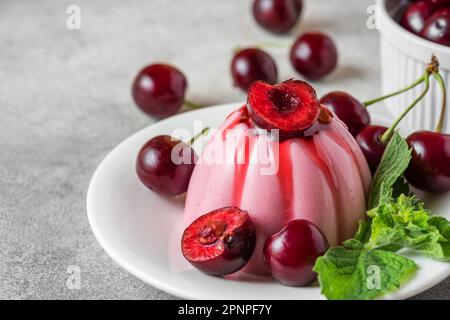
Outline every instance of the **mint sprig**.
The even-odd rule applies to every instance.
[[[372,182],[368,204],[368,219],[360,221],[355,237],[344,242],[343,246],[330,248],[325,255],[317,259],[314,268],[317,273],[322,292],[328,299],[372,299],[396,289],[412,277],[417,269],[415,262],[394,252],[402,248],[408,248],[428,257],[444,261],[450,261],[450,223],[443,217],[433,216],[415,196],[409,194],[409,189],[402,175],[410,163],[411,153],[406,141],[396,132],[395,132],[387,146]],[[370,270],[379,270],[377,286],[370,285],[370,281],[374,279]]]
[[[335,247],[328,250],[324,256],[318,258],[314,267],[314,271],[318,273],[318,278],[322,288],[322,292],[328,299],[339,300],[372,299],[389,292],[396,290],[416,272],[417,266],[414,261],[389,251],[379,250],[370,250],[364,249],[362,245],[358,249],[357,240],[353,240],[349,245],[351,247]]]
[[[409,187],[402,175],[410,163],[411,156],[411,152],[406,141],[401,137],[397,130],[395,131],[384,152],[381,161],[373,178],[369,194],[368,204],[367,205],[369,209],[373,208],[381,204],[389,201],[392,197],[396,197],[401,194],[409,194]],[[371,229],[371,218],[359,221],[359,226],[354,238],[364,243],[369,240]]]
[[[393,186],[395,185],[401,187],[402,176],[409,164],[411,157],[411,152],[406,141],[402,138],[398,132],[396,131],[387,145],[379,166],[373,178],[369,195],[368,207],[373,208],[379,205],[380,203],[388,201],[392,196],[394,191]]]
[[[401,195],[397,199],[381,205],[367,212],[367,214],[371,219],[371,235],[364,247],[369,249],[380,248],[387,246],[396,246],[402,248],[409,248],[423,255],[437,260],[450,261],[450,224],[445,218],[438,216],[432,216],[430,212],[424,208],[424,204],[420,202],[415,196],[409,196]]]

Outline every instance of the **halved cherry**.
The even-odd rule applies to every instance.
[[[276,85],[271,85],[261,81],[254,82],[249,88],[247,106],[251,117],[258,126],[265,129],[280,129],[280,136],[294,136],[300,134],[305,130],[312,126],[318,119],[320,111],[320,104],[315,91],[311,85],[304,81],[298,80],[289,80]]]
[[[255,230],[251,220],[247,212],[235,207],[225,207],[210,212],[200,217],[190,224],[184,232],[181,245],[184,257],[196,268],[208,274],[220,276],[233,273],[241,269],[249,260],[255,248],[256,238]]]

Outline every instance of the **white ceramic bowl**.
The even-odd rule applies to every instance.
[[[408,1],[404,0],[377,0],[377,21],[380,34],[382,93],[387,94],[404,87],[418,79],[423,73],[433,54],[438,57],[440,64],[440,70],[450,92],[450,47],[431,42],[416,35],[406,30],[393,18]],[[433,130],[438,120],[441,108],[441,93],[436,82],[430,77],[431,86],[428,94],[416,108],[412,110],[399,126],[405,128]],[[401,113],[422,91],[423,86],[419,86],[403,94],[386,100],[387,107],[394,117],[398,117]],[[443,132],[450,132],[450,111],[448,110]]]

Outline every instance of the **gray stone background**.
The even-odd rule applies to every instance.
[[[366,28],[366,9],[374,0],[305,0],[306,6],[302,22],[291,34],[281,37],[272,36],[256,26],[250,13],[250,0],[94,0],[0,0],[0,299],[170,299],[174,297],[151,287],[118,267],[100,247],[90,229],[86,214],[85,199],[88,183],[97,165],[112,148],[133,133],[154,122],[135,107],[130,96],[130,85],[136,72],[147,63],[165,61],[177,65],[188,76],[189,86],[188,98],[207,105],[244,100],[244,94],[232,87],[228,70],[233,48],[263,41],[292,41],[295,35],[306,30],[322,30],[332,34],[340,50],[340,65],[336,72],[324,81],[315,84],[319,95],[336,88],[346,90],[363,99],[377,96],[379,91],[378,31]],[[296,76],[287,61],[287,49],[272,49],[271,52],[278,62],[281,80]],[[81,7],[82,30],[67,30],[66,25],[66,9],[72,3]],[[423,299],[450,299],[450,278],[436,287],[415,297]],[[78,265],[81,271],[81,289],[71,291],[66,287],[67,269],[70,265]]]

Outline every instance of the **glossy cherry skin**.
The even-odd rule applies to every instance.
[[[290,60],[295,70],[309,80],[319,80],[333,71],[337,64],[338,56],[337,49],[332,39],[328,36],[319,32],[310,32],[302,35],[297,39],[291,48],[290,53]]]
[[[290,222],[280,231],[268,238],[265,242],[263,249],[266,267],[275,279],[284,285],[293,286],[307,286],[316,280],[316,273],[312,270],[317,258],[323,255],[330,246],[324,234],[320,231],[318,227],[308,220],[298,219]]]
[[[436,5],[429,1],[419,1],[410,5],[406,10],[402,17],[401,21],[401,25],[408,30],[416,34],[420,34],[425,25],[427,19],[434,13],[436,9]]]
[[[234,81],[234,85],[245,91],[247,91],[250,85],[255,81],[261,80],[271,84],[276,84],[278,75],[277,66],[271,56],[264,51],[256,48],[249,48],[247,49],[243,49],[236,53],[231,62],[231,73]]]
[[[255,0],[253,3],[253,14],[257,23],[262,27],[267,30],[274,33],[283,33],[292,29],[298,21],[302,11],[303,5],[303,0]]]
[[[383,134],[388,128],[383,126],[373,125],[369,125],[364,128],[360,131],[356,137],[356,141],[361,149],[367,161],[370,168],[372,174],[374,174],[380,163],[381,159],[386,147],[386,145],[382,143],[380,139]]]
[[[152,64],[141,70],[136,77],[132,86],[132,95],[137,106],[146,113],[156,118],[163,118],[175,114],[181,107],[184,101],[185,93],[187,86],[187,81],[184,75],[175,67],[165,64]]]
[[[334,112],[338,117],[341,120],[346,124],[351,134],[355,137],[365,126],[369,125],[371,120],[370,115],[365,106],[359,101],[351,95],[345,92],[339,91],[334,91],[325,95],[320,99],[320,103],[326,106]]]
[[[405,177],[410,184],[416,188],[427,192],[441,194],[450,191],[450,135],[427,131],[420,131],[412,134],[407,138],[408,145],[412,148],[412,157],[408,168],[405,173]]]
[[[429,40],[443,45],[450,46],[450,8],[442,8],[434,13],[433,15],[428,18],[424,27],[421,33],[421,36]]]
[[[161,135],[153,138],[146,143],[139,151],[136,161],[136,172],[138,177],[143,184],[152,190],[158,193],[170,196],[175,196],[186,192],[197,158],[195,151],[187,144],[177,139],[167,135]]]

